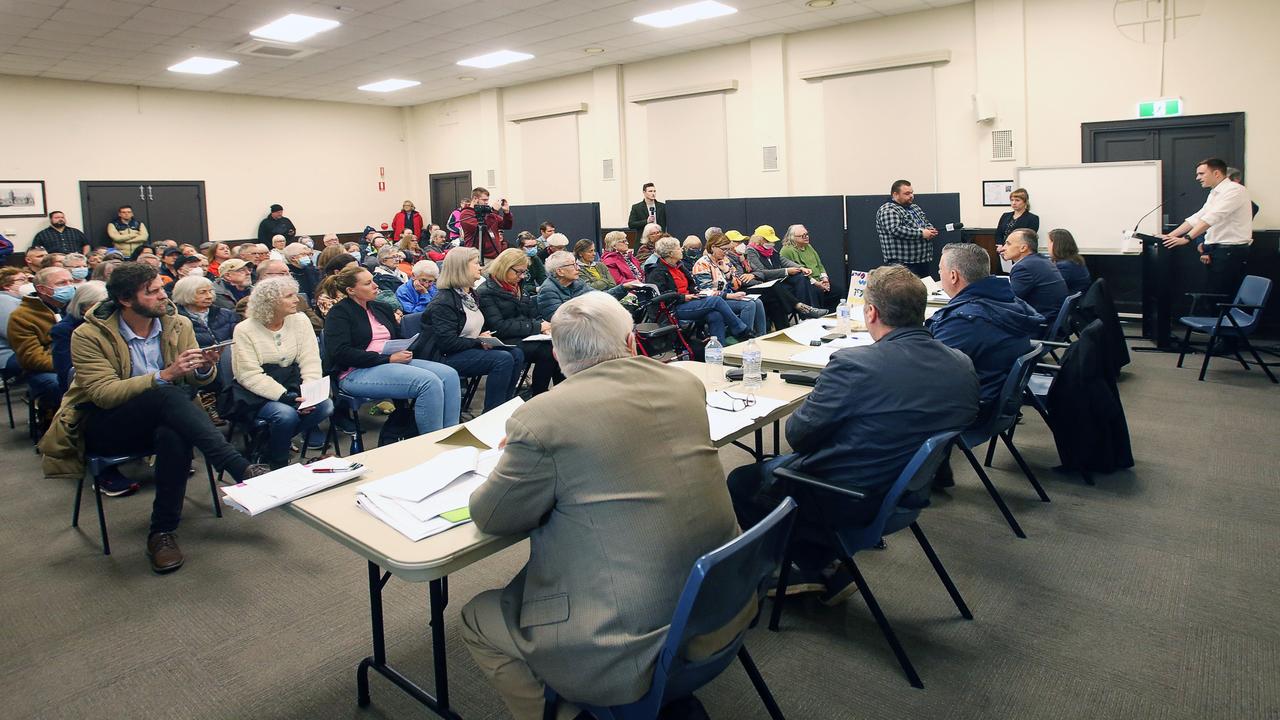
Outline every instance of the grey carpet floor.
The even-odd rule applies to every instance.
[[[891,537],[888,551],[859,555],[861,566],[926,683],[924,691],[909,688],[860,598],[838,608],[793,602],[780,633],[752,630],[746,642],[789,718],[1280,718],[1280,514],[1276,432],[1278,387],[1221,361],[1204,384],[1166,355],[1136,355],[1121,384],[1137,461],[1134,471],[1099,477],[1097,488],[1047,469],[1058,463],[1048,431],[1034,414],[1018,429],[1017,442],[1054,499],[1041,504],[1002,449],[991,474],[1030,537],[1015,540],[969,469],[956,461],[958,487],[936,499],[920,520],[976,616],[962,621],[909,533]],[[191,481],[181,534],[188,565],[172,576],[156,577],[148,569],[143,546],[151,493],[107,501],[114,555],[101,556],[90,497],[78,532],[68,527],[73,486],[43,479],[21,427],[26,412],[18,407],[19,430],[1,434],[0,606],[5,616],[0,644],[0,718],[422,718],[430,715],[380,678],[373,679],[373,705],[365,711],[355,705],[354,665],[369,652],[368,603],[364,561],[282,513],[214,519],[202,472]],[[524,562],[528,546],[521,543],[452,577],[448,612],[449,672],[453,704],[465,718],[506,718],[504,708],[477,672],[458,636],[458,610],[474,593],[505,584]],[[386,591],[389,658],[411,677],[429,683],[432,666],[426,623],[426,587],[392,580]],[[735,665],[700,694],[713,718],[767,718],[741,668]],[[732,448],[721,451],[726,471],[748,459]]]

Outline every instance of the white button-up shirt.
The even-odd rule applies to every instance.
[[[1225,179],[1212,189],[1203,207],[1185,220],[1190,224],[1194,225],[1202,221],[1210,226],[1210,230],[1204,235],[1203,242],[1208,245],[1216,244],[1225,245],[1249,245],[1252,241],[1252,212],[1250,195],[1246,187],[1232,181]]]

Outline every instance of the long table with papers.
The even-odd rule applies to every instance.
[[[373,653],[359,663],[357,674],[357,701],[362,708],[370,702],[368,671],[376,671],[441,717],[459,718],[449,703],[443,611],[448,603],[448,575],[525,539],[524,535],[498,536],[481,533],[465,514],[466,498],[496,463],[501,451],[496,449],[505,434],[505,420],[521,403],[516,399],[469,422],[342,459],[335,464],[361,463],[359,478],[283,505],[285,511],[367,560]],[[775,452],[778,444],[777,423],[798,408],[812,388],[786,384],[773,375],[755,393],[747,393],[740,383],[730,383],[700,362],[676,363],[702,379],[708,390],[708,414],[714,446],[734,444],[760,458],[764,457],[762,430],[773,424]],[[408,581],[428,583],[435,686],[434,696],[388,664],[384,634],[382,589],[392,576]],[[429,463],[436,476],[414,480]],[[755,433],[755,449],[742,443],[739,439]]]
[[[850,330],[844,338],[824,341],[823,337],[838,334],[838,320],[833,316],[803,321],[794,326],[762,335],[756,342],[761,352],[763,369],[781,372],[796,370],[821,370],[827,365],[832,354],[843,348],[872,344],[872,338],[866,331],[859,315],[855,314]],[[747,343],[738,343],[724,348],[724,362],[740,366]],[[931,304],[926,307],[925,317],[931,317],[940,306]]]

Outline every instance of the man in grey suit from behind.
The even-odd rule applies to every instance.
[[[608,294],[593,292],[562,304],[551,324],[553,348],[567,380],[519,408],[508,421],[505,452],[494,471],[470,499],[471,515],[480,531],[502,535],[529,532],[531,545],[528,563],[505,589],[482,592],[462,609],[463,637],[472,655],[517,720],[542,718],[544,681],[570,700],[605,706],[637,701],[650,687],[654,666],[685,579],[698,557],[737,536],[738,530],[717,452],[710,441],[703,382],[690,372],[635,355],[631,318]],[[577,710],[561,702],[560,717],[572,717]]]

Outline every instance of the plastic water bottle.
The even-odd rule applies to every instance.
[[[839,333],[847,336],[851,330],[851,309],[846,299],[841,299],[837,307],[838,327],[837,329]]]
[[[704,361],[706,368],[708,388],[714,390],[721,386],[725,381],[723,361],[724,348],[714,335],[704,349]]]
[[[743,385],[749,391],[754,391],[760,388],[763,382],[761,372],[762,354],[757,342],[753,339],[748,342],[742,356],[743,364]]]

